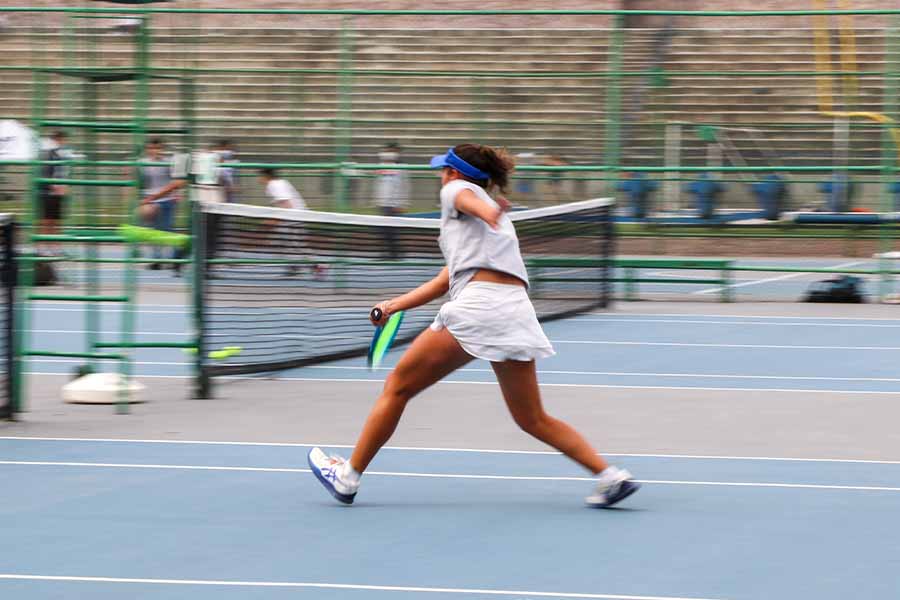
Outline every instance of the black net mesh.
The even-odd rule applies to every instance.
[[[445,264],[438,244],[439,220],[430,219],[337,214],[223,204],[203,204],[201,221],[205,256],[201,258],[203,306],[204,373],[211,376],[272,371],[365,354],[373,331],[367,315],[376,303],[411,290],[435,276]],[[612,255],[611,201],[596,200],[512,213],[531,283],[530,294],[540,319],[547,320],[607,306],[612,294],[608,260]],[[444,298],[408,312],[396,343],[409,341],[431,322]]]

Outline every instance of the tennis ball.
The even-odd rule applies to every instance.
[[[198,349],[195,347],[191,347],[187,348],[184,348],[183,351],[185,354],[194,355],[198,354]]]
[[[225,351],[229,353],[229,356],[234,356],[239,355],[242,351],[242,347],[240,346],[229,346],[224,348]]]
[[[208,355],[210,359],[226,359],[231,355],[225,350],[218,350],[216,351],[211,351]]]

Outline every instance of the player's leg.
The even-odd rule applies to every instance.
[[[383,390],[370,412],[350,459],[352,467],[362,474],[378,451],[392,435],[409,400],[444,377],[472,360],[471,356],[464,351],[446,327],[437,332],[428,327],[409,347],[385,382]]]
[[[515,421],[523,430],[558,450],[568,457],[582,465],[598,477],[595,488],[585,500],[589,506],[600,508],[609,507],[631,495],[640,487],[627,471],[609,465],[576,430],[567,424],[547,414],[542,406],[534,361],[507,361],[492,363],[506,403]]]
[[[608,464],[585,439],[576,430],[566,423],[547,414],[542,405],[534,361],[507,361],[491,363],[510,413],[517,424],[526,432],[545,443],[555,448],[596,475],[607,468]]]
[[[308,462],[313,473],[336,499],[347,504],[352,503],[358,490],[360,476],[380,449],[391,437],[400,419],[408,401],[420,392],[461,366],[472,360],[446,328],[436,332],[429,327],[414,341],[385,382],[384,389],[372,408],[349,461],[337,456],[327,456],[320,448],[313,448],[308,454]]]

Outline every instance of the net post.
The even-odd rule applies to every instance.
[[[3,225],[3,268],[2,277],[4,288],[4,330],[4,344],[6,377],[4,394],[6,402],[0,406],[0,419],[14,419],[16,414],[20,410],[18,361],[19,349],[15,320],[17,312],[15,308],[16,273],[15,250],[15,222],[11,220]]]
[[[208,399],[212,397],[210,378],[204,359],[205,355],[205,338],[206,328],[205,315],[207,264],[206,248],[207,228],[206,215],[202,209],[202,203],[194,197],[192,204],[192,212],[193,270],[193,305],[196,348],[195,361],[195,380],[194,399]]]
[[[601,258],[603,267],[602,272],[602,286],[600,304],[602,308],[611,308],[613,303],[614,293],[614,275],[615,237],[616,233],[614,221],[614,211],[615,203],[611,203],[603,209],[604,218],[603,221],[603,229],[601,239]]]

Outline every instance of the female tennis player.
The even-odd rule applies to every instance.
[[[382,393],[371,410],[349,461],[313,447],[307,458],[313,473],[337,500],[350,505],[359,489],[361,475],[381,448],[393,434],[409,399],[475,358],[490,361],[512,417],[523,430],[568,456],[597,476],[596,486],[585,502],[592,507],[609,507],[635,492],[639,487],[628,472],[609,465],[576,430],[543,411],[534,361],[555,353],[543,332],[527,293],[528,278],[513,224],[502,207],[487,192],[505,189],[514,163],[504,151],[481,145],[462,144],[431,160],[431,166],[442,170],[440,246],[447,264],[435,278],[408,293],[378,304],[383,318],[374,324],[382,326],[393,312],[419,307],[449,292],[451,300],[443,305],[431,326],[416,338],[387,378]]]

